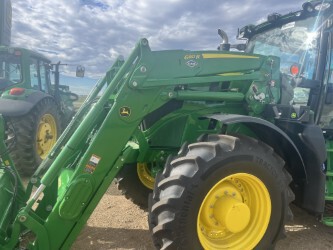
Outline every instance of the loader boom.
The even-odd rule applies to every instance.
[[[7,202],[11,208],[0,206],[1,212],[6,221],[6,225],[0,224],[0,249],[12,249],[18,246],[20,235],[28,229],[33,235],[28,247],[32,249],[68,249],[74,241],[101,198],[123,165],[127,163],[136,162],[138,158],[143,157],[144,147],[139,149],[132,145],[142,137],[142,130],[138,129],[145,118],[171,101],[176,101],[195,109],[198,116],[216,113],[223,107],[230,107],[230,112],[245,113],[249,110],[259,116],[263,109],[263,104],[276,102],[280,98],[279,65],[279,58],[233,52],[201,51],[150,51],[147,39],[141,39],[125,62],[120,57],[102,79],[98,82],[58,141],[49,155],[41,164],[25,189],[21,185],[15,186],[11,180],[11,174],[4,169],[13,169],[12,163],[7,161],[6,147],[1,148],[3,169],[0,175],[6,182],[11,195],[15,187],[19,189],[13,203],[9,203],[11,196],[7,194]],[[201,133],[209,131],[214,132],[221,130],[218,124],[209,127],[209,119],[202,119],[202,129],[187,137],[193,140]],[[212,83],[228,82],[229,86],[227,89],[215,91],[211,89]],[[253,93],[261,89],[269,94],[259,101],[253,98]],[[38,189],[30,196],[33,185]],[[255,82],[257,87],[251,87]]]

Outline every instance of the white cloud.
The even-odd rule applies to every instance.
[[[22,1],[12,0],[13,10],[13,22],[12,41],[13,45],[37,49],[41,51],[50,51],[46,55],[54,61],[60,61],[72,64],[79,63],[86,66],[87,75],[96,76],[103,74],[116,58],[121,54],[126,57],[139,39],[143,37],[147,37],[153,50],[164,49],[215,49],[220,42],[217,32],[217,28],[223,28],[231,37],[235,36],[237,28],[249,23],[255,23],[258,19],[266,18],[267,14],[280,11],[284,13],[300,8],[302,2],[294,2],[283,0],[278,3],[272,0],[228,1],[212,0],[208,1],[190,0],[166,0],[162,1],[150,0],[52,0],[45,1],[35,0]],[[277,7],[273,11],[272,6]]]

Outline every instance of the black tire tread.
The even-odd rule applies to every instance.
[[[146,211],[147,211],[148,205],[148,199],[149,195],[152,191],[143,185],[140,180],[137,173],[135,164],[130,164],[132,165],[127,165],[123,166],[123,167],[118,174],[115,180],[118,189],[125,197],[125,198],[129,200],[142,209]]]
[[[203,164],[220,159],[217,158],[232,156],[237,154],[237,150],[244,148],[245,145],[249,151],[262,150],[262,153],[271,155],[274,166],[277,166],[281,172],[283,180],[282,186],[283,186],[285,212],[283,219],[283,225],[293,217],[289,204],[295,197],[289,186],[292,179],[291,175],[284,169],[285,162],[275,153],[271,147],[253,138],[241,135],[236,137],[225,135],[210,135],[200,138],[201,142],[195,143],[190,145],[186,145],[187,150],[182,147],[180,158],[174,160],[165,167],[166,170],[159,174],[158,180],[155,184],[154,194],[150,196],[149,207],[149,227],[152,234],[154,244],[157,249],[184,249],[178,243],[174,241],[175,237],[170,226],[173,219],[176,220],[177,204],[181,198],[182,194],[178,194],[176,197],[169,192],[165,194],[166,190],[173,187],[176,183],[177,186],[182,185],[184,190],[192,188],[185,185],[196,185],[195,183],[187,184],[183,184],[188,182],[180,181],[184,178],[188,178],[197,174],[204,175],[206,170]],[[277,240],[284,237],[284,227],[282,226],[277,233],[269,248],[274,248]],[[180,175],[180,171],[174,171],[178,166],[186,164],[187,173]],[[170,217],[167,224],[160,222],[160,219],[167,210]],[[206,139],[206,141],[201,140]]]
[[[52,110],[55,119],[57,124],[58,136],[59,138],[61,130],[61,125],[59,112],[56,104],[53,99],[49,98],[45,98],[40,101],[29,113],[23,116],[19,117],[5,117],[7,125],[7,134],[14,134],[15,139],[13,145],[9,145],[9,149],[10,155],[14,163],[16,168],[21,175],[28,176],[32,175],[42,161],[38,156],[35,145],[36,141],[36,132],[39,121],[39,117],[44,110],[48,109]]]

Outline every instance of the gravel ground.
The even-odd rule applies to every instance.
[[[113,184],[104,196],[75,243],[71,249],[78,250],[84,249],[91,250],[121,249],[125,250],[132,249],[138,249],[145,250],[154,249],[148,228],[147,219],[147,213],[142,210],[123,197]],[[292,207],[294,214],[294,219],[293,223],[286,225],[287,238],[278,242],[276,250],[286,250],[291,249],[295,250],[312,249],[310,250],[319,249],[317,250],[333,249],[333,227],[327,227],[322,224],[314,217],[309,215],[302,210],[296,207]]]

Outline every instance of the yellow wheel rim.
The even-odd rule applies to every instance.
[[[50,114],[44,114],[41,118],[38,126],[37,133],[37,152],[41,159],[45,159],[48,154],[51,150],[57,139],[57,125],[54,117]]]
[[[147,165],[147,163],[137,163],[137,170],[138,176],[142,184],[148,188],[152,190],[153,190],[155,181],[154,177],[152,177],[151,173]]]
[[[264,183],[259,179],[253,175],[244,173],[239,173],[228,176],[217,183],[208,193],[205,197],[202,203],[198,214],[197,223],[197,231],[199,240],[204,249],[253,249],[259,243],[266,231],[270,220],[271,212],[271,201],[269,193]]]

